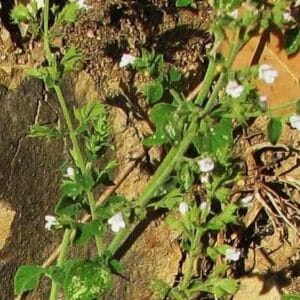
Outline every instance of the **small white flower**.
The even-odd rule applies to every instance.
[[[300,131],[300,115],[292,115],[294,116],[290,116],[289,121],[291,125],[291,127],[299,131]]]
[[[135,64],[134,63],[136,59],[136,57],[130,54],[123,54],[121,58],[121,60],[119,64],[120,67],[124,67],[131,64]]]
[[[183,215],[185,215],[188,211],[189,207],[187,203],[185,202],[181,202],[179,205],[179,212]]]
[[[78,5],[79,9],[83,9],[87,10],[91,8],[91,6],[86,4],[85,1],[86,0],[71,0],[71,2],[76,2]]]
[[[232,80],[230,81],[229,81],[226,87],[226,93],[233,98],[238,98],[243,93],[244,89],[245,88],[241,85],[239,85],[237,81],[233,80]]]
[[[268,84],[272,84],[278,76],[278,71],[271,66],[267,64],[263,64],[259,66],[259,79],[265,80],[264,81]]]
[[[240,259],[241,253],[241,252],[235,249],[231,248],[230,248],[226,250],[225,255],[225,259],[229,261],[238,261]]]
[[[214,163],[212,159],[210,158],[203,158],[198,161],[198,166],[199,164],[200,171],[206,173],[212,171],[214,168]]]
[[[254,197],[253,198],[253,194],[251,194],[246,196],[240,200],[240,205],[243,207],[248,207],[251,203],[252,202]]]
[[[261,108],[265,110],[267,107],[267,97],[263,95],[259,97],[259,104]]]
[[[39,10],[39,9],[44,7],[44,0],[35,0],[35,1],[37,5],[37,9]]]
[[[124,222],[123,214],[119,212],[112,216],[107,222],[110,226],[112,231],[116,233],[120,231],[122,229],[126,227],[125,220]]]
[[[210,180],[210,175],[209,173],[205,173],[200,176],[200,180],[202,184],[208,184]]]
[[[206,201],[202,201],[204,202],[201,202],[200,206],[200,210],[205,210],[207,208],[208,204]]]
[[[228,15],[234,19],[237,19],[238,17],[238,9],[234,9],[234,10],[228,13]]]
[[[45,218],[46,223],[45,225],[45,229],[47,230],[51,230],[51,227],[59,224],[54,216],[50,215],[46,215]]]
[[[297,0],[295,4],[295,8],[296,7],[300,6],[300,0]]]
[[[68,167],[67,170],[67,172],[65,176],[71,178],[75,175],[75,171],[73,167]]]
[[[294,19],[291,14],[291,13],[287,11],[288,12],[284,12],[283,14],[283,18],[285,22],[290,22],[294,20]]]

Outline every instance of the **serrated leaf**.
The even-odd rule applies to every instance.
[[[75,240],[74,241],[75,245],[80,246],[86,245],[89,241],[91,239],[95,237],[93,236],[100,235],[102,232],[100,225],[101,227],[101,224],[99,220],[95,220],[88,223],[82,224],[77,224],[77,228]]]
[[[25,22],[29,20],[30,18],[30,13],[27,7],[22,4],[18,4],[20,5],[15,6],[11,12],[11,17],[14,22],[14,23]]]
[[[34,137],[45,138],[43,137],[52,138],[59,138],[63,136],[63,135],[60,130],[56,129],[58,128],[53,128],[43,125],[31,125],[30,127],[30,131],[29,135],[30,137]]]
[[[67,216],[71,217],[75,216],[79,214],[82,208],[82,207],[81,203],[76,203],[73,199],[73,198],[66,196],[65,196],[60,199],[55,208],[55,214],[57,214],[59,216]]]
[[[69,261],[66,267],[66,275],[64,280],[63,287],[65,295],[68,300],[86,300],[97,299],[101,296],[108,292],[112,287],[112,278],[109,269],[102,263],[98,263],[90,261],[85,261],[75,260],[73,261]]]
[[[18,295],[23,293],[34,289],[38,286],[41,275],[46,271],[41,267],[32,265],[25,265],[20,267],[19,268],[15,274],[14,283],[14,293]]]
[[[69,2],[65,5],[64,6],[60,13],[59,13],[57,18],[57,22],[62,23],[74,23],[76,20],[78,14],[79,8],[78,4],[75,0],[75,2]]]
[[[276,144],[280,137],[282,130],[282,121],[278,118],[271,118],[267,126],[267,133],[268,139],[272,144]]]
[[[60,63],[63,68],[64,72],[71,72],[79,70],[79,68],[78,63],[82,61],[83,57],[82,52],[79,51],[76,47],[72,46],[67,50]]]

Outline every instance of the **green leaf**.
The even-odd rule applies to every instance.
[[[63,192],[63,194],[69,197],[74,197],[74,198],[80,195],[83,191],[82,187],[80,186],[75,182],[66,180],[67,181],[63,181],[62,184],[61,188]]]
[[[211,219],[209,221],[206,226],[207,226],[208,229],[216,231],[215,230],[225,229],[226,225],[237,222],[236,221],[237,216],[236,218],[235,212],[237,208],[237,206],[233,204],[230,204],[226,206],[220,214],[215,216]]]
[[[282,130],[282,123],[280,119],[278,118],[274,118],[272,117],[269,122],[267,126],[267,135],[269,140],[272,144],[276,144],[280,137]]]
[[[80,246],[86,245],[90,239],[94,238],[94,236],[99,235],[102,233],[101,226],[101,224],[99,220],[95,220],[88,223],[82,224],[77,224],[77,228],[75,240],[74,241],[75,245]]]
[[[287,31],[285,34],[285,49],[288,55],[290,55],[294,54],[298,52],[300,48],[300,27],[296,27]]]
[[[121,273],[125,270],[124,269],[121,263],[119,263],[121,262],[115,259],[113,259],[109,261],[110,266],[113,272],[117,273]]]
[[[183,7],[188,6],[194,1],[192,0],[176,0],[176,7]]]
[[[68,216],[70,217],[75,216],[79,214],[82,208],[82,207],[81,203],[76,203],[72,197],[67,196],[63,196],[59,201],[55,208],[55,214],[57,214],[59,216]]]
[[[63,284],[63,288],[65,293],[66,299],[71,300],[86,300],[97,299],[109,291],[112,287],[112,279],[111,274],[108,268],[104,263],[98,262],[75,260],[69,261],[66,267],[66,275]]]
[[[238,282],[236,280],[228,278],[222,278],[224,279],[219,279],[219,283],[218,286],[224,290],[227,294],[231,294],[232,295],[236,293],[238,289]]]
[[[157,280],[153,280],[151,284],[151,287],[154,292],[159,298],[160,299],[164,299],[166,298],[168,294],[171,289],[169,285],[165,282],[163,280],[155,279]]]
[[[91,191],[95,183],[92,175],[89,171],[87,174],[83,174],[77,173],[75,176],[75,180],[77,185],[81,187],[79,188],[86,191],[86,192],[90,192]]]
[[[289,295],[283,295],[281,298],[281,300],[300,300],[300,294],[293,294]]]
[[[34,289],[38,286],[41,275],[45,273],[45,271],[42,267],[31,265],[26,265],[19,267],[15,275],[14,282],[14,293],[18,295],[23,293]]]
[[[11,18],[13,19],[14,23],[24,22],[29,21],[30,17],[30,13],[27,7],[22,4],[18,4],[20,5],[15,6],[11,12]]]
[[[62,23],[74,23],[76,20],[78,14],[79,8],[78,4],[75,0],[75,2],[69,2],[66,4],[58,15],[57,20],[57,22]]]
[[[63,68],[64,72],[69,72],[78,71],[79,69],[78,63],[82,61],[83,57],[82,52],[79,51],[76,47],[72,46],[67,50],[60,63]]]
[[[169,119],[175,111],[176,109],[176,107],[170,104],[164,103],[161,103],[157,104],[151,109],[150,116],[151,121],[153,122],[156,128],[156,129],[160,130],[164,129]]]
[[[45,275],[51,278],[54,282],[60,286],[62,286],[65,275],[65,272],[63,268],[55,266],[51,266],[45,271]]]
[[[172,66],[169,71],[169,75],[171,82],[176,82],[180,81],[182,76],[180,71],[174,67]]]
[[[30,127],[30,131],[29,136],[32,137],[45,138],[43,137],[52,138],[58,138],[63,137],[63,133],[58,129],[57,128],[53,128],[43,125],[31,125]]]
[[[146,86],[145,89],[145,93],[149,102],[152,104],[154,104],[157,102],[162,98],[164,90],[163,85],[159,82],[154,82],[151,84]]]

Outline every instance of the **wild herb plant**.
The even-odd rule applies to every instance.
[[[56,265],[46,268],[32,265],[20,266],[15,277],[15,293],[19,294],[36,288],[42,275],[49,277],[52,281],[50,300],[57,299],[58,289],[62,289],[66,299],[97,299],[113,288],[112,274],[122,272],[122,266],[113,256],[138,223],[147,217],[148,209],[167,209],[165,222],[180,234],[178,240],[185,258],[178,281],[171,287],[161,279],[153,281],[153,289],[161,299],[192,299],[200,294],[222,299],[238,291],[238,282],[228,276],[232,263],[241,259],[242,251],[217,238],[223,233],[239,225],[238,210],[243,201],[231,203],[231,188],[242,177],[242,171],[234,154],[234,130],[247,126],[249,120],[263,114],[271,117],[267,128],[269,140],[275,144],[280,136],[283,118],[274,117],[256,87],[255,80],[263,80],[268,84],[273,84],[280,75],[269,63],[233,71],[232,65],[238,53],[252,37],[273,26],[287,33],[287,53],[295,53],[299,48],[299,30],[290,13],[290,9],[298,5],[300,1],[243,1],[237,0],[209,1],[212,11],[210,32],[214,39],[206,54],[208,66],[199,93],[188,102],[181,89],[181,72],[172,66],[165,68],[163,56],[144,50],[138,59],[126,54],[120,64],[123,68],[129,64],[138,71],[148,73],[153,80],[141,89],[150,105],[150,118],[155,127],[155,132],[143,141],[146,147],[159,146],[167,149],[167,154],[138,198],[131,201],[120,195],[113,195],[104,204],[96,205],[94,189],[98,184],[105,183],[115,163],[111,162],[99,170],[97,160],[109,146],[109,121],[106,108],[101,102],[92,102],[72,111],[67,107],[61,87],[62,77],[68,72],[76,71],[83,57],[79,49],[72,47],[59,54],[53,52],[52,41],[63,24],[75,22],[80,9],[86,7],[83,1],[67,2],[64,7],[49,6],[49,0],[41,1],[32,0],[28,6],[17,5],[12,12],[13,21],[19,23],[27,22],[33,29],[31,33],[43,38],[45,53],[45,64],[39,68],[28,71],[30,76],[42,79],[47,89],[55,91],[67,128],[49,127],[42,125],[31,126],[30,136],[54,138],[66,137],[71,141],[70,157],[64,166],[66,174],[61,186],[62,196],[55,209],[55,216],[46,216],[47,228],[64,229],[62,245]],[[68,249],[71,242],[75,245],[85,245],[91,240],[95,240],[97,255],[87,259],[68,259]],[[197,263],[204,259],[208,260],[211,266],[204,277],[198,276]],[[290,125],[299,130],[300,116],[296,114],[290,118]],[[93,220],[87,223],[79,223],[83,211],[89,212]],[[108,245],[103,242],[108,229],[116,234]],[[224,41],[229,41],[229,50],[225,54],[219,50]],[[176,0],[177,6],[191,5],[195,2]],[[49,28],[49,15],[53,21]],[[44,28],[34,26],[42,23]],[[250,199],[253,195],[244,195]]]

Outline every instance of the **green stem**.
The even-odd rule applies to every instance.
[[[197,259],[199,251],[201,237],[203,233],[204,232],[202,228],[198,228],[196,232],[195,237],[193,241],[191,246],[191,250],[187,259],[187,262],[186,271],[183,277],[183,279],[180,285],[180,290],[184,290],[187,289],[190,283],[191,279],[193,275],[193,271],[196,259]]]
[[[60,251],[59,256],[57,262],[57,266],[60,267],[62,266],[67,254],[67,251],[70,239],[71,234],[71,230],[70,229],[66,229],[64,233],[64,234]],[[56,300],[57,296],[58,288],[57,284],[52,280],[51,291],[49,300]]]
[[[207,71],[203,80],[204,83],[203,86],[197,96],[195,100],[195,103],[201,106],[203,105],[203,102],[207,96],[208,93],[215,76],[215,72],[217,67],[217,62],[215,58],[212,58],[209,63],[207,70]]]
[[[173,146],[147,185],[147,186],[138,200],[137,203],[140,207],[145,207],[153,196],[155,192],[164,182],[167,177],[172,172],[174,167],[178,161],[184,154],[189,147],[195,135],[196,137],[199,120],[207,115],[213,108],[216,99],[220,90],[225,84],[226,75],[221,74],[203,110],[198,116],[194,117],[182,141],[177,145]],[[136,225],[131,225],[119,232],[114,238],[108,248],[114,255],[122,243],[130,234]],[[239,38],[239,29],[236,34],[235,41],[232,46],[225,65],[226,69],[230,68],[237,54],[243,45],[243,43]],[[202,89],[203,90],[197,98],[199,102],[206,98],[215,75],[213,71],[217,67],[213,64],[210,64],[210,69],[209,76],[205,76],[205,80]],[[203,94],[205,90],[206,95]]]

